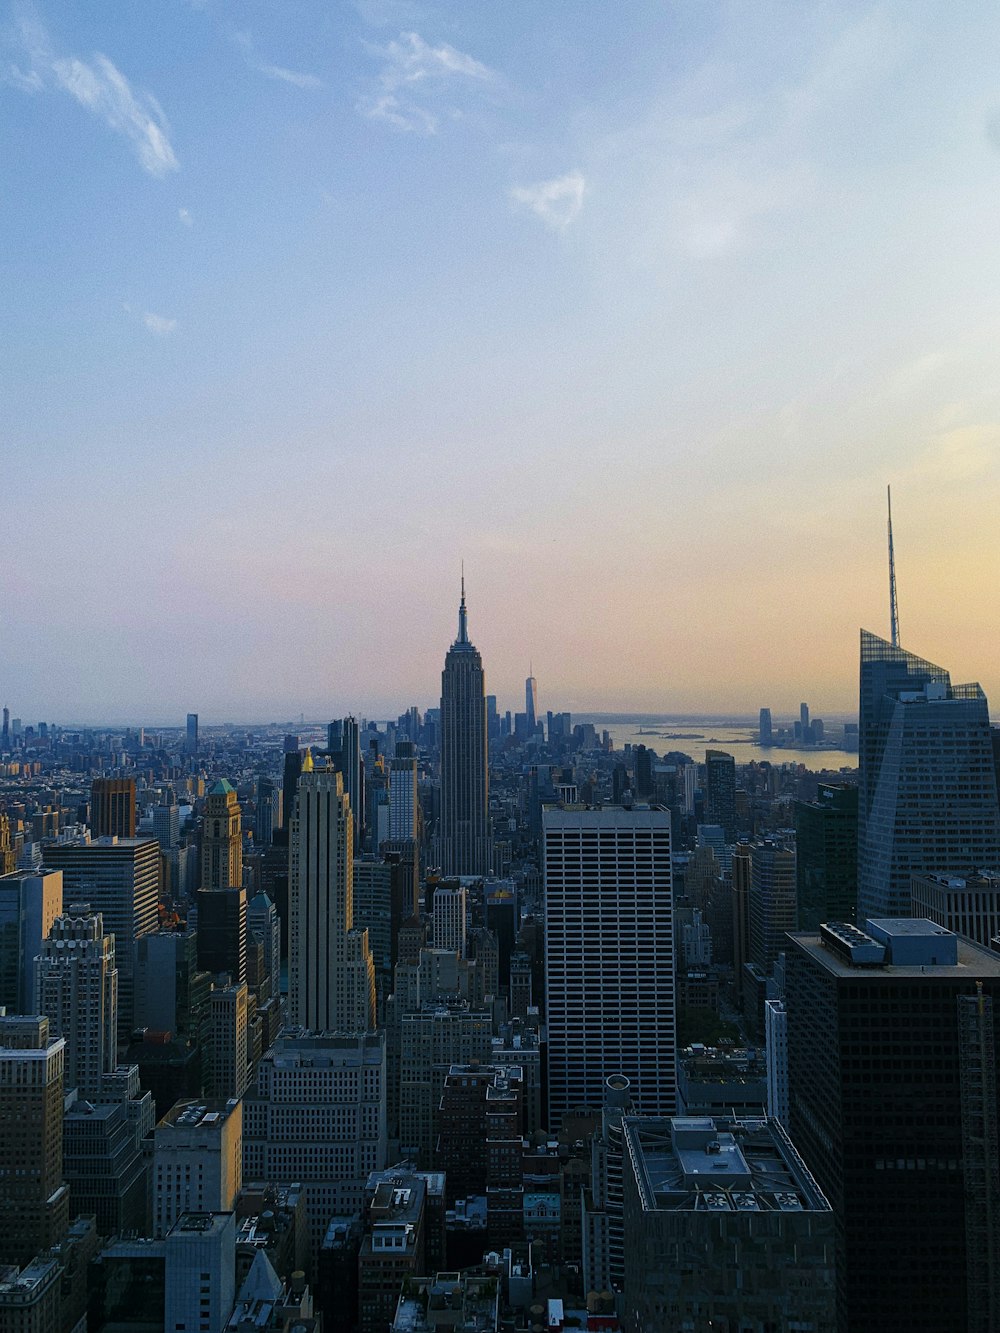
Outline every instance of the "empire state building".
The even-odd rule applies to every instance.
[[[459,615],[458,635],[447,654],[442,675],[441,715],[441,816],[439,833],[443,874],[475,876],[489,874],[492,867],[488,817],[488,747],[484,673],[480,654],[469,639],[463,577]]]

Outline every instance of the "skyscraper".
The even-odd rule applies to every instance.
[[[860,769],[858,827],[858,918],[910,915],[911,875],[1000,867],[1000,813],[986,696],[978,684],[952,685],[948,672],[862,629],[859,721]]]
[[[527,730],[529,736],[533,734],[536,726],[537,716],[537,682],[533,674],[529,674],[525,682],[526,708]]]
[[[63,907],[63,877],[59,872],[41,870],[37,873],[16,872],[0,877],[0,1004],[6,1007],[9,1013],[26,1013],[33,1007],[33,960],[42,950],[42,945]]]
[[[214,975],[227,973],[235,983],[246,981],[247,935],[247,893],[242,887],[199,889],[197,896],[197,955],[199,968]]]
[[[488,818],[488,755],[484,673],[480,654],[469,639],[463,577],[459,615],[458,635],[447,654],[442,675],[441,715],[441,798],[440,837],[442,868],[445,875],[482,875],[490,873],[491,853]]]
[[[770,839],[762,839],[751,844],[751,868],[748,905],[749,913],[749,961],[758,967],[765,975],[771,972],[778,954],[784,946],[785,931],[797,929],[796,852]]]
[[[242,819],[236,791],[228,781],[222,779],[213,785],[206,799],[202,839],[201,870],[201,887],[207,889],[222,889],[242,886]]]
[[[291,1022],[313,1031],[365,1032],[375,1026],[375,991],[373,963],[366,930],[353,930],[353,821],[341,774],[329,767],[318,769],[307,751],[299,781],[290,834],[290,879],[289,1006]]]
[[[706,752],[706,774],[705,823],[720,825],[724,830],[726,841],[733,842],[736,836],[736,809],[735,790],[736,786],[735,763],[733,755],[709,748]]]
[[[8,706],[4,706],[2,713],[2,731],[0,731],[0,749],[4,752],[8,752],[10,748],[10,714]]]
[[[198,733],[199,719],[197,713],[187,713],[186,726],[185,746],[186,750],[189,755],[196,755],[198,752]]]
[[[676,1100],[676,1033],[669,811],[654,810],[595,809],[546,807],[543,814],[545,897],[545,973],[549,1052],[550,1118],[553,1130],[568,1111],[582,1105],[601,1106],[606,1078],[619,1073],[631,1081],[633,1103],[642,1114],[673,1114]]]
[[[51,1035],[66,1038],[65,1088],[77,1088],[83,1097],[100,1097],[102,1078],[116,1067],[117,1031],[117,975],[114,938],[104,933],[101,915],[79,905],[56,919],[37,959],[33,1011],[48,1016]]]
[[[395,756],[389,763],[389,839],[394,841],[416,839],[418,835],[418,810],[417,763],[412,742],[397,742]]]
[[[819,783],[816,801],[796,801],[793,808],[796,843],[798,914],[798,929],[805,931],[817,931],[821,923],[833,920],[851,922],[855,920],[857,901],[857,826],[858,792],[856,787]]]
[[[360,849],[364,822],[364,773],[360,745],[360,729],[356,718],[350,716],[341,720],[330,723],[328,727],[328,747],[331,765],[342,774],[344,789],[349,801],[353,817],[355,846]]]
[[[95,837],[116,836],[134,838],[136,834],[136,787],[134,779],[97,778],[93,781],[91,791],[91,829]]]
[[[761,746],[771,746],[773,739],[773,727],[771,709],[767,707],[761,707],[759,714],[759,742]]]

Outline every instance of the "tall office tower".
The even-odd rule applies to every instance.
[[[69,1191],[63,1179],[63,1104],[65,1039],[51,1036],[46,1016],[0,1016],[0,1262],[24,1264],[62,1238],[69,1223]]]
[[[245,888],[229,888],[202,888],[197,895],[197,946],[198,968],[214,975],[226,973],[236,982],[246,981],[247,921],[247,901]]]
[[[282,828],[289,829],[294,810],[298,782],[302,770],[303,756],[301,751],[296,749],[284,752],[282,787]]]
[[[4,811],[0,811],[0,877],[13,873],[16,867],[16,855],[14,848],[9,817]]]
[[[360,729],[356,719],[351,716],[331,723],[328,727],[328,749],[332,766],[341,773],[345,792],[349,800],[354,822],[355,844],[360,848],[364,821],[364,773],[360,745]]]
[[[859,744],[860,748],[858,896],[858,921],[874,916],[904,916],[910,913],[910,883],[912,874],[943,873],[1000,866],[1000,814],[986,697],[978,684],[952,685],[948,672],[863,630],[861,636]]]
[[[533,674],[529,674],[525,682],[526,712],[527,730],[529,736],[534,734],[537,721],[537,682]]]
[[[170,1333],[224,1333],[228,1325],[236,1296],[236,1229],[235,1212],[186,1212],[180,1216],[166,1237],[165,1246],[164,1299],[162,1328]]]
[[[261,890],[250,900],[247,910],[247,936],[261,940],[264,952],[264,971],[267,978],[267,994],[263,999],[280,996],[281,929],[276,907],[265,891]]]
[[[163,852],[168,853],[177,849],[180,839],[180,813],[179,806],[175,803],[171,803],[154,806],[152,812],[152,832]]]
[[[4,706],[2,712],[2,731],[0,731],[0,750],[5,753],[9,752],[10,748],[10,714],[8,706]]]
[[[773,727],[771,709],[766,707],[761,707],[759,714],[759,721],[758,738],[761,746],[771,746],[773,739]]]
[[[262,849],[268,847],[272,842],[274,830],[281,825],[280,810],[281,791],[272,778],[262,777],[257,779],[255,798],[256,809],[255,813],[254,834],[255,845]]]
[[[733,950],[734,972],[738,988],[743,967],[750,960],[750,918],[749,911],[752,864],[752,851],[750,842],[741,841],[734,847],[732,857],[732,890]]]
[[[623,1117],[632,1112],[629,1079],[621,1075],[611,1075],[605,1082],[600,1129],[591,1140],[591,1165],[589,1185],[584,1186],[581,1203],[582,1219],[582,1251],[584,1284],[587,1291],[621,1291],[624,1279],[623,1160]]]
[[[808,741],[810,738],[810,713],[808,704],[803,701],[800,705],[800,722],[801,736],[803,741]]]
[[[206,799],[202,832],[201,875],[201,887],[207,889],[222,889],[242,886],[243,881],[242,868],[242,818],[236,790],[223,778],[211,788]]]
[[[63,905],[68,908],[73,903],[86,903],[102,916],[104,931],[115,938],[115,959],[118,972],[119,1042],[126,1042],[133,1028],[134,978],[137,940],[158,928],[158,898],[160,882],[160,849],[155,839],[108,838],[89,843],[51,845],[46,848],[46,862],[52,870],[61,870],[63,875]]]
[[[210,1046],[210,1001],[212,977],[208,971],[199,969],[197,961],[197,934],[193,931],[159,931],[143,936],[138,942],[135,980],[134,1023],[136,1028],[148,1028],[155,1032],[173,1032],[179,1041],[190,1044],[201,1050]]]
[[[249,1083],[250,1063],[248,1048],[248,990],[244,981],[213,989],[211,997],[212,1053],[211,1095],[220,1100],[238,1099],[243,1096]]]
[[[197,755],[199,747],[199,742],[198,731],[199,721],[197,713],[187,713],[186,726],[185,746],[186,752],[190,755]]]
[[[393,841],[404,840],[416,840],[419,831],[418,818],[419,811],[417,762],[412,742],[397,742],[396,755],[389,763],[389,839]]]
[[[723,826],[727,842],[734,842],[736,835],[736,786],[735,763],[733,755],[709,748],[706,753],[705,823]]]
[[[809,1329],[814,1333],[835,1333],[834,1220],[832,1209],[781,1125],[773,1120],[735,1121],[707,1116],[669,1119],[626,1118],[624,1122],[624,1327],[631,1333],[670,1329],[769,1330]],[[857,1331],[880,1328],[876,1325],[857,1325]],[[939,1327],[958,1328],[952,1321]]]
[[[987,1331],[1000,1327],[1000,1181],[998,1177],[996,1048],[1000,1033],[1000,957],[929,922],[911,918],[868,921],[864,932],[845,924],[824,924],[818,934],[795,934],[786,951],[786,997],[791,1136],[833,1207],[836,1224],[839,1328],[889,1333],[938,1333],[944,1329]]]
[[[815,932],[823,922],[832,920],[854,922],[857,908],[857,859],[858,789],[852,786],[835,786],[820,782],[816,801],[795,801],[793,814],[796,840],[798,915],[798,929]]]
[[[641,801],[648,801],[653,792],[652,753],[646,746],[639,744],[635,750],[635,794]]]
[[[385,1038],[382,1033],[355,1034],[311,1033],[286,1029],[260,1063],[256,1085],[244,1097],[244,1168],[247,1179],[284,1184],[299,1182],[304,1186],[312,1243],[316,1252],[324,1237],[331,1217],[360,1213],[365,1183],[370,1172],[386,1167],[386,1111]]]
[[[91,791],[91,829],[95,837],[114,836],[132,838],[136,837],[136,785],[134,779],[97,778],[93,781]]]
[[[779,1120],[786,1128],[789,1122],[789,1103],[787,1025],[787,1015],[784,999],[770,998],[765,1001],[765,1036],[767,1079],[767,1112],[770,1117]]]
[[[183,1212],[228,1212],[234,1209],[243,1179],[243,1126],[244,1104],[239,1101],[188,1101],[178,1101],[156,1126],[153,1136],[152,1173],[152,1211],[154,1236],[164,1237]],[[252,1179],[275,1179],[253,1175]]]
[[[749,891],[749,961],[767,975],[771,973],[779,952],[783,949],[785,932],[797,929],[796,878],[796,855],[794,850],[767,838],[751,843],[751,873]]]
[[[376,986],[376,1010],[381,1022],[385,1001],[391,991],[393,960],[393,888],[394,866],[377,856],[366,854],[354,860],[353,883],[354,927],[367,931],[370,951],[372,955]]]
[[[463,958],[467,956],[467,888],[461,884],[450,885],[442,884],[435,890],[433,902],[433,944],[435,948],[457,952]]]
[[[33,1008],[34,988],[34,959],[42,952],[42,946],[63,906],[63,880],[60,872],[40,870],[36,873],[15,872],[0,877],[0,1003],[10,1013],[27,1013]]]
[[[676,1108],[676,1048],[670,814],[661,810],[546,808],[542,816],[545,889],[545,978],[549,1050],[550,1128],[557,1129],[563,1116],[579,1105],[600,1106],[607,1077],[620,1073],[630,1080],[634,1105],[643,1112],[668,1115]]]
[[[485,681],[481,656],[469,639],[463,577],[457,637],[446,656],[442,679],[441,712],[441,812],[439,824],[443,872],[447,875],[488,875],[491,857],[488,816],[488,752],[485,701]]]
[[[36,961],[33,1012],[49,1017],[51,1035],[66,1038],[65,1088],[77,1088],[82,1096],[92,1098],[100,1096],[102,1079],[116,1067],[117,1031],[117,977],[114,936],[104,935],[102,917],[77,904],[67,914],[56,919]]]
[[[291,1023],[316,1031],[363,1032],[375,1027],[375,995],[374,968],[366,930],[353,930],[353,821],[341,774],[330,768],[316,769],[308,752],[300,778],[290,835],[290,867],[289,1008]]]

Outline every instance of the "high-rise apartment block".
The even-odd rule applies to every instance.
[[[86,843],[57,844],[46,848],[46,863],[52,870],[61,870],[63,877],[63,905],[68,908],[75,903],[87,903],[93,911],[101,914],[105,933],[114,936],[116,966],[118,970],[119,1042],[127,1041],[132,1028],[134,1015],[134,973],[138,939],[158,928],[158,898],[160,882],[160,849],[155,839],[109,838]]]
[[[375,995],[374,968],[366,930],[353,930],[353,821],[341,774],[331,768],[317,769],[308,754],[299,782],[290,835],[290,884],[289,1009],[292,1024],[316,1031],[364,1032],[375,1026]]]
[[[1000,810],[986,696],[978,684],[952,685],[948,671],[890,644],[867,631],[861,631],[858,920],[909,914],[912,874],[961,873],[970,867],[994,869],[1000,866]]]
[[[136,785],[133,778],[98,778],[93,781],[91,791],[91,828],[95,838],[113,836],[131,838],[136,837]]]
[[[164,1237],[184,1212],[228,1212],[234,1208],[243,1179],[243,1103],[239,1101],[189,1101],[179,1101],[157,1125],[153,1137],[152,1187],[152,1210],[154,1235]]]
[[[488,748],[484,674],[481,656],[468,637],[463,579],[458,635],[447,654],[442,675],[441,712],[441,807],[439,835],[442,869],[446,875],[482,875],[490,873],[492,856],[488,811]]]
[[[77,1089],[83,1097],[99,1097],[104,1076],[115,1068],[118,1031],[118,974],[115,965],[115,938],[104,934],[102,916],[77,905],[67,914],[56,919],[36,961],[33,1012],[48,1016],[51,1035],[66,1038],[64,1087]]]
[[[673,921],[671,897],[670,814],[661,810],[606,807],[600,810],[547,808],[543,815],[545,895],[545,972],[549,1054],[550,1122],[554,1129],[567,1112],[581,1105],[600,1106],[606,1078],[619,1073],[630,1079],[634,1105],[643,1112],[669,1115],[676,1107],[676,1048]]]
[[[0,877],[0,1005],[6,1006],[8,1013],[27,1013],[32,1010],[34,995],[34,960],[41,952],[42,946],[63,906],[63,878],[61,872],[40,870],[36,873],[15,872]]]
[[[41,1016],[0,1016],[0,1262],[24,1264],[62,1238],[69,1223],[69,1191],[63,1179],[63,1107],[65,1039],[50,1035],[48,1018]]]
[[[930,922],[909,918],[867,921],[864,932],[847,924],[825,923],[819,933],[790,936],[785,968],[791,1136],[833,1207],[836,1226],[838,1304],[840,1329],[878,1329],[883,1333],[939,1333],[942,1329],[985,1330],[998,1326],[1000,1177],[998,1170],[996,1052],[1000,1035],[1000,957]]]

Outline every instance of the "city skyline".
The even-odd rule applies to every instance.
[[[1000,698],[1000,633],[980,612],[1000,571],[991,518],[1000,495],[1000,409],[991,369],[996,333],[994,214],[1000,111],[993,64],[1000,14],[981,0],[954,16],[930,3],[678,6],[635,0],[598,12],[581,1],[527,9],[370,0],[334,9],[306,0],[292,12],[215,0],[126,13],[109,3],[55,7],[41,0],[0,14],[0,147],[10,171],[0,213],[5,275],[0,304],[10,355],[1,369],[6,513],[19,523],[0,580],[0,682],[40,716],[96,717],[112,696],[125,715],[180,713],[197,697],[205,717],[322,713],[330,689],[369,715],[429,694],[449,627],[453,573],[466,558],[482,649],[496,693],[514,699],[533,661],[542,695],[566,708],[674,711],[795,707],[800,689],[831,711],[854,705],[856,628],[885,626],[883,486],[891,481],[904,642]]]

